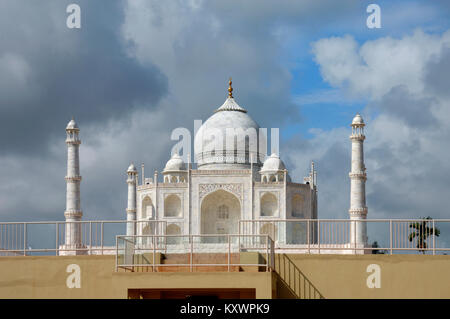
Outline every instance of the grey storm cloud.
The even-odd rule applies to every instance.
[[[41,152],[47,152],[48,139],[61,132],[71,116],[75,116],[78,121],[84,124],[103,123],[113,118],[125,118],[135,109],[144,107],[155,108],[158,102],[167,92],[167,79],[156,67],[148,64],[144,67],[127,55],[117,30],[123,22],[123,1],[109,1],[107,6],[101,1],[77,1],[81,8],[82,16],[82,29],[67,29],[66,22],[67,17],[66,8],[71,1],[53,1],[1,1],[0,6],[0,136],[0,155],[18,153],[36,156]]]
[[[407,87],[403,85],[399,85],[394,87],[378,101],[373,102],[368,104],[368,109],[382,111],[397,118],[398,120],[403,121],[409,126],[419,128],[434,126],[438,124],[436,119],[431,110],[433,103],[436,103],[435,98],[431,97],[421,97],[415,96],[415,94],[409,91]]]
[[[448,79],[450,72],[450,44],[442,48],[440,54],[435,56],[429,62],[427,66],[427,71],[425,75],[427,87],[432,93],[443,96],[447,98],[450,97],[450,91],[449,86]]]

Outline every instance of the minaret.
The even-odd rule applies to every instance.
[[[64,215],[66,219],[65,238],[65,244],[66,248],[80,248],[82,244],[81,239],[81,223],[69,223],[72,222],[76,222],[81,221],[82,215],[80,200],[80,184],[81,180],[79,162],[79,146],[81,142],[79,138],[79,129],[73,118],[68,124],[66,128],[67,138],[66,136],[67,152],[67,174],[65,178],[66,182],[66,209]]]
[[[126,211],[127,215],[127,221],[130,221],[127,224],[127,228],[126,232],[127,236],[132,236],[136,234],[135,230],[136,230],[135,222],[136,220],[136,194],[137,172],[136,167],[132,164],[128,167],[127,172],[128,196],[128,202]]]
[[[349,175],[351,183],[350,204],[349,212],[351,221],[366,220],[368,210],[366,204],[365,192],[366,170],[364,163],[363,143],[365,139],[364,130],[364,122],[360,114],[357,114],[354,118],[351,125],[352,129],[352,134],[349,139],[352,141],[352,154],[351,171]],[[364,245],[367,244],[367,227],[366,222],[351,222],[350,233],[350,240],[352,244]]]

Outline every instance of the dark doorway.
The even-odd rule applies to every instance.
[[[222,289],[218,288],[210,289],[203,289],[194,288],[190,289],[128,289],[128,299],[188,299],[193,300],[206,298],[212,301],[218,299],[255,299],[256,294],[256,290],[250,288],[238,289],[226,288]]]

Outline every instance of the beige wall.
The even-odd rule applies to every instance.
[[[366,255],[362,256],[326,255],[276,255],[276,265],[279,275],[262,272],[236,272],[182,273],[114,273],[115,256],[94,256],[0,257],[0,298],[127,298],[127,289],[165,288],[256,288],[256,298],[269,298],[274,294],[284,298],[294,297],[307,298],[311,297],[338,298],[450,298],[450,256],[394,255]],[[81,288],[67,288],[66,280],[69,275],[66,271],[66,267],[71,264],[78,264],[81,269]],[[378,264],[381,270],[381,288],[368,288],[366,282],[369,275],[366,271],[369,264]]]
[[[129,288],[233,288],[256,288],[256,298],[272,298],[272,273],[260,272],[247,273],[243,272],[179,273],[148,273],[114,272],[115,256],[47,256],[45,257],[0,257],[0,298],[127,298]],[[66,281],[70,274],[65,271],[69,264],[76,264],[80,266],[81,272],[81,288],[67,288]]]
[[[308,291],[317,296],[321,295],[325,298],[450,298],[450,256],[408,255],[361,255],[357,256],[339,255],[276,255],[276,267],[288,287],[296,287],[290,291],[295,291],[295,296],[308,297]],[[372,264],[380,265],[381,288],[368,288],[366,281],[369,275],[366,268]]]

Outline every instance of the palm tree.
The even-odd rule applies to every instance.
[[[416,247],[417,247],[419,251],[425,254],[427,247],[426,241],[428,237],[433,235],[438,237],[440,234],[440,230],[436,227],[428,227],[427,224],[432,218],[430,216],[423,218],[421,222],[413,222],[409,224],[409,228],[413,228],[413,232],[410,233],[408,237],[409,241],[412,242],[414,238],[417,238],[417,243]]]

